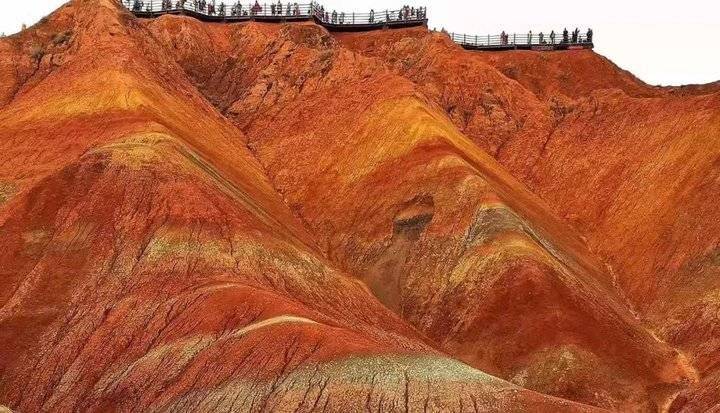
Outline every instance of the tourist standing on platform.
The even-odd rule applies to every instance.
[[[553,44],[554,46],[555,42],[556,35],[553,29],[550,34],[550,38],[551,44]]]
[[[540,32],[539,35],[539,44],[541,44],[541,45],[545,43],[544,39],[544,35],[543,32]]]
[[[569,39],[569,32],[566,27],[563,32],[563,43],[568,43]]]
[[[593,41],[593,30],[590,28],[588,28],[587,35],[587,41],[588,43],[592,43]]]
[[[251,15],[255,16],[256,15],[261,14],[263,9],[262,7],[257,0],[256,0],[255,4],[252,7],[250,11],[251,11]]]
[[[533,33],[531,29],[528,34],[528,45],[532,45],[533,39]]]
[[[375,18],[375,14],[374,9],[371,9],[370,12],[369,19],[369,23],[374,23]]]

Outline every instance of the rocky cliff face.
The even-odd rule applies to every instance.
[[[710,198],[717,193],[720,145],[720,97],[713,86],[671,90],[648,87],[593,52],[476,54],[460,50],[442,35],[418,29],[335,35],[314,24],[207,24],[182,16],[139,21],[110,0],[75,0],[30,30],[0,41],[0,245],[0,339],[0,402],[19,411],[356,411],[590,411],[597,409],[628,411],[704,410],[716,405],[718,348],[715,344],[718,217]]]

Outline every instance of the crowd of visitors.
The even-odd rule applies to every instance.
[[[144,6],[144,2],[140,0],[134,0],[132,7],[132,10],[137,12],[142,11],[143,11]]]
[[[368,14],[352,13],[351,15],[334,10],[330,12],[325,10],[324,6],[311,2],[308,10],[297,2],[284,4],[280,0],[276,3],[261,3],[257,0],[253,4],[243,5],[239,1],[228,6],[223,1],[216,5],[216,0],[160,0],[160,10],[157,9],[157,4],[152,0],[124,0],[136,12],[147,12],[181,10],[190,10],[211,16],[309,16],[314,14],[321,21],[332,24],[371,24],[398,21],[421,21],[426,19],[427,11],[425,7],[414,7],[406,5],[399,10],[392,11],[388,10],[384,11],[384,18],[377,19],[375,10],[371,9]]]
[[[593,43],[593,33],[592,29],[588,29],[584,37],[577,28],[571,33],[566,29],[563,30],[562,39],[558,41],[556,32],[553,30],[547,35],[543,32],[539,32],[536,36],[531,29],[523,40],[521,36],[513,35],[512,42],[510,39],[510,35],[503,31],[500,35],[500,45],[520,44],[535,45],[552,45],[574,43]]]
[[[151,0],[146,4],[144,0],[124,0],[133,11],[138,12],[168,11],[173,10],[191,10],[211,16],[254,16],[258,15],[269,16],[302,16],[300,4],[296,2],[283,4],[281,1],[267,5],[266,3],[262,5],[256,0],[254,4],[250,5],[243,5],[239,1],[228,7],[224,2],[216,3],[216,0],[176,0],[173,7],[173,0],[160,0],[160,11],[153,7]]]
[[[398,20],[423,20],[425,17],[425,8],[421,7],[417,8],[405,5],[399,12]]]
[[[300,7],[297,2],[284,4],[280,1],[276,3],[272,3],[268,6],[266,3],[262,5],[257,1],[253,4],[244,5],[238,1],[229,7],[229,16],[296,16],[300,15]],[[216,8],[215,0],[211,0],[206,4],[205,0],[193,0],[193,10],[212,16],[216,15],[221,16],[228,16],[226,4],[222,1]]]
[[[302,6],[296,2],[283,4],[280,0],[276,3],[262,4],[257,0],[251,5],[243,5],[238,1],[229,7],[229,14],[225,3],[221,2],[216,6],[216,0],[177,0],[173,8],[173,0],[160,0],[161,11],[177,9],[186,9],[213,16],[313,16],[322,22],[336,25],[355,24],[375,24],[391,22],[416,21],[424,21],[427,17],[427,9],[423,7],[413,7],[406,5],[399,10],[391,11],[387,10],[378,18],[374,9],[367,14],[354,14],[348,15],[344,12],[328,11],[320,4],[311,1],[308,8]],[[576,44],[593,43],[593,32],[591,28],[583,35],[578,28],[570,32],[565,27],[560,40],[554,30],[547,35],[542,31],[535,35],[531,30],[526,37],[515,35],[510,36],[503,30],[499,37],[501,46],[527,44],[528,46],[541,45]],[[147,6],[144,0],[123,0],[129,7],[132,1],[132,11],[155,11],[150,0]],[[497,44],[491,42],[488,36],[488,45]],[[190,7],[186,7],[188,2],[192,2]],[[476,42],[479,36],[475,36]]]
[[[210,16],[267,16],[296,16],[306,18],[312,17],[326,24],[339,25],[360,25],[369,24],[375,26],[395,22],[421,22],[427,19],[427,9],[423,7],[413,7],[406,5],[399,10],[392,11],[386,10],[378,17],[374,9],[365,14],[339,12],[335,10],[329,11],[318,3],[311,1],[309,5],[301,5],[296,2],[283,4],[281,0],[269,4],[255,0],[254,4],[243,5],[238,1],[229,7],[223,2],[216,6],[216,0],[124,0],[130,8],[132,1],[132,10],[139,12],[145,11],[150,12],[159,10],[151,5],[154,1],[161,1],[161,11],[173,10],[172,2],[176,1],[174,9],[190,10]],[[542,46],[569,45],[579,44],[592,46],[593,40],[593,29],[588,29],[583,36],[578,27],[571,32],[565,27],[561,36],[553,30],[548,34],[541,32],[535,34],[531,29],[526,36],[514,34],[512,36],[504,31],[499,36],[499,45],[497,37],[487,36],[487,43],[485,37],[460,35],[451,35],[454,40],[464,44],[493,47],[500,46],[513,48],[524,45],[528,47]],[[146,6],[145,1],[151,3]]]
[[[385,15],[384,19],[380,18],[376,18],[376,12],[372,8],[368,14],[357,13],[353,13],[348,16],[345,12],[337,12],[336,10],[328,11],[321,5],[315,4],[310,6],[314,11],[314,15],[320,20],[327,23],[343,25],[344,24],[363,24],[367,23],[372,24],[397,21],[423,21],[426,17],[426,8],[422,7],[417,8],[409,6],[403,6],[402,9],[393,11],[388,10],[384,11]]]
[[[547,36],[542,32],[539,33],[537,37],[537,44],[542,45],[549,45],[574,43],[572,44],[581,43],[592,43],[593,39],[593,31],[589,28],[586,33],[584,39],[579,29],[577,27],[571,34],[566,27],[563,31],[562,38],[560,42],[557,41],[557,36],[554,30],[550,32],[549,36]],[[532,30],[527,34],[527,44],[530,45],[535,44]]]

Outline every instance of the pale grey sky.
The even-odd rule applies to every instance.
[[[515,0],[511,2],[500,0],[478,1],[419,0],[415,3],[405,0],[323,0],[326,9],[357,11],[394,9],[406,4],[428,7],[430,27],[444,28],[452,32],[471,34],[496,34],[502,31],[524,33],[531,29],[535,32],[555,30],[592,27],[595,33],[596,51],[604,55],[650,84],[674,85],[712,82],[720,79],[720,0],[605,0],[561,1]],[[16,9],[6,4],[0,17],[0,32],[10,34],[18,31],[22,23],[32,24],[64,3],[64,0],[22,0]]]

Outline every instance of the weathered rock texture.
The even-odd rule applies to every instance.
[[[592,52],[475,54],[461,50],[442,35],[418,29],[334,36],[315,24],[207,24],[182,16],[139,21],[110,0],[75,0],[32,28],[0,42],[0,283],[0,402],[18,411],[313,411],[701,411],[719,407],[720,347],[717,340],[720,219],[712,201],[720,188],[720,97],[716,86],[669,89],[651,88]]]

